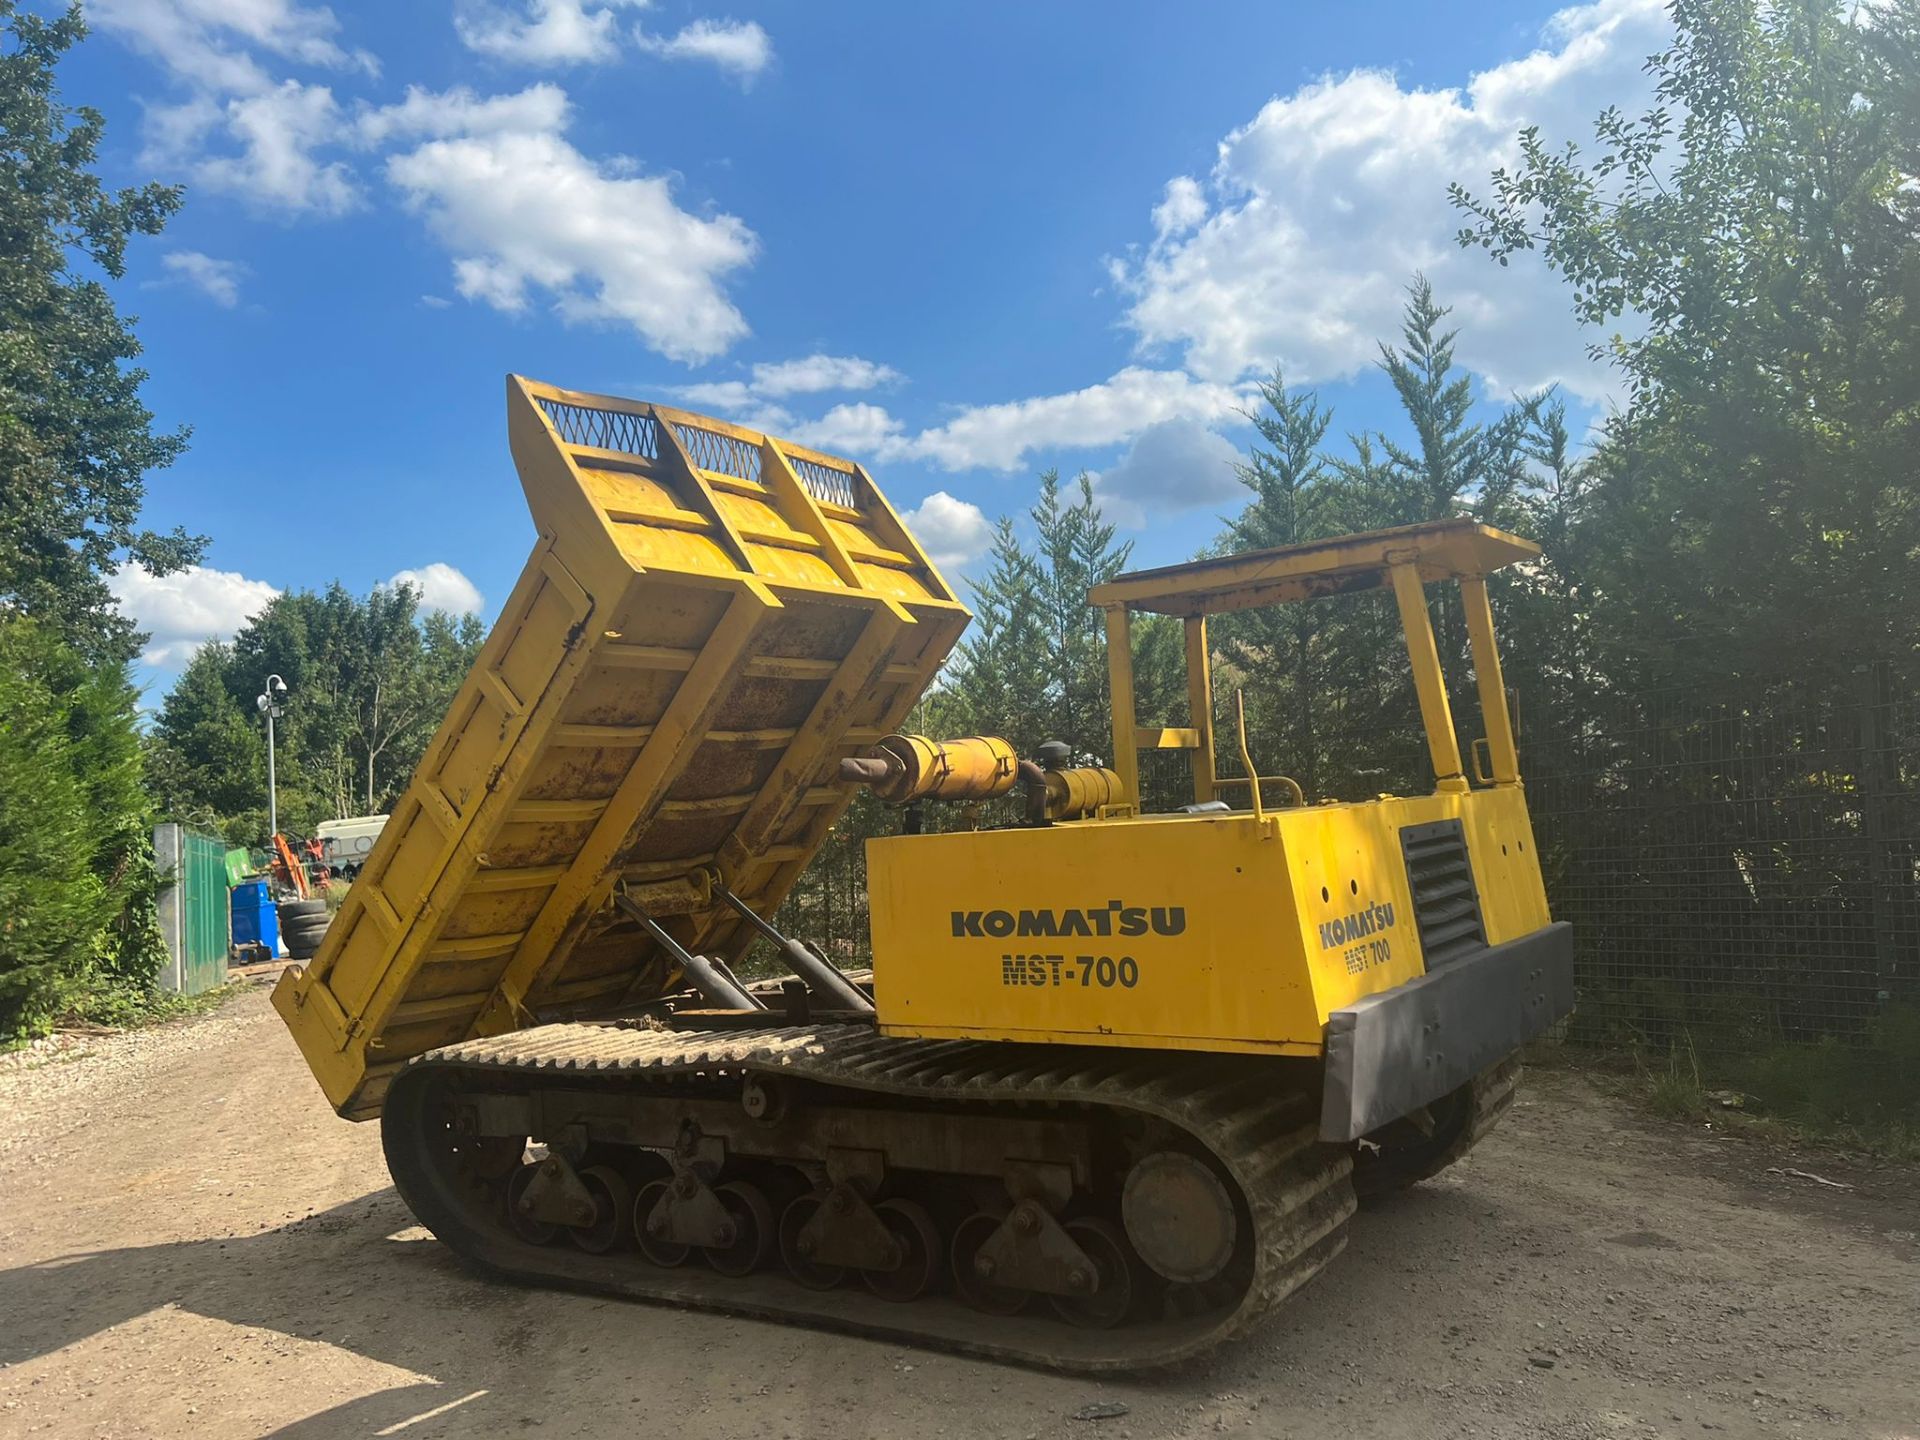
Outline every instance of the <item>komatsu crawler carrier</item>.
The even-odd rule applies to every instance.
[[[1141,1368],[1196,1353],[1245,1328],[1338,1255],[1359,1194],[1412,1183],[1464,1154],[1511,1101],[1518,1047],[1571,1008],[1571,936],[1548,915],[1495,647],[1485,575],[1539,553],[1523,539],[1452,520],[1123,576],[1091,592],[1106,618],[1114,708],[1111,763],[1082,766],[1055,744],[1028,758],[992,736],[944,742],[898,733],[968,621],[966,612],[861,465],[701,416],[509,379],[510,443],[540,538],[496,625],[313,962],[283,975],[273,1000],[339,1114],[380,1120],[392,1179],[422,1223],[467,1261],[504,1277],[839,1328],[1070,1369]],[[1239,726],[1240,779],[1216,775],[1208,615],[1379,586],[1397,599],[1436,781],[1431,794],[1311,804],[1289,780],[1258,777]],[[960,827],[869,842],[873,977],[852,977],[769,920],[860,785],[904,806],[963,801]],[[1188,725],[1144,729],[1134,716],[1130,614],[1178,615],[1186,627]],[[1459,583],[1485,731],[1464,768],[1423,587]],[[1143,814],[1138,752],[1171,747],[1191,756],[1192,803]],[[742,983],[731,968],[756,944],[793,973],[780,985]]]

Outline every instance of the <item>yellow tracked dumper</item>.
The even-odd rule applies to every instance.
[[[1172,1362],[1240,1332],[1338,1255],[1358,1196],[1414,1183],[1457,1159],[1496,1121],[1515,1093],[1518,1048],[1572,1008],[1570,931],[1549,919],[1493,636],[1485,575],[1539,553],[1529,542],[1462,519],[1125,575],[1091,592],[1106,618],[1114,707],[1111,763],[1088,766],[1057,744],[1025,757],[994,736],[945,741],[898,733],[969,617],[860,464],[670,408],[566,391],[513,377],[507,385],[511,447],[540,536],[504,611],[311,965],[284,974],[273,1000],[339,1114],[380,1121],[392,1179],[420,1221],[467,1262],[504,1277],[830,1327],[1074,1370],[1130,1369]],[[1258,777],[1239,726],[1243,778],[1216,775],[1208,616],[1375,587],[1397,599],[1436,780],[1432,794],[1310,804],[1290,780]],[[853,977],[769,920],[859,786],[902,806],[902,833],[868,842],[873,977]],[[1178,615],[1185,625],[1190,713],[1186,727],[1140,728],[1133,713],[1131,614]],[[1459,584],[1486,733],[1464,768],[1423,588]],[[1193,800],[1169,814],[1142,812],[1138,752],[1172,748],[1190,755]],[[755,945],[793,973],[780,983],[744,983],[733,969]],[[917,833],[925,804],[968,806],[946,833]]]

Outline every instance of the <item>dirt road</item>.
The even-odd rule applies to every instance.
[[[1084,1440],[1201,1435],[1568,1437],[1743,1435],[1920,1436],[1920,1193],[1913,1171],[1853,1169],[1641,1120],[1578,1076],[1535,1073],[1503,1130],[1452,1173],[1358,1220],[1347,1254],[1254,1338],[1175,1375],[1101,1383],[986,1365],[888,1345],[630,1304],[498,1286],[468,1275],[415,1226],[387,1184],[375,1128],[339,1122],[326,1107],[260,989],[195,1022],[92,1042],[52,1063],[0,1062],[0,1436],[497,1436],[524,1433],[701,1437],[1061,1436]],[[1126,1405],[1126,1414],[1093,1422],[1072,1417],[1097,1401]],[[1856,1187],[1837,1190],[1769,1168],[1813,1171]]]

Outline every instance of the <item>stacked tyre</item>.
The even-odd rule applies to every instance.
[[[315,898],[280,902],[277,908],[280,932],[290,957],[299,960],[309,959],[317,952],[331,919],[324,899]]]

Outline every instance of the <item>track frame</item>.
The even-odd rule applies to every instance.
[[[862,1026],[782,1027],[720,1033],[556,1024],[421,1056],[394,1080],[383,1122],[384,1146],[397,1187],[422,1222],[469,1263],[506,1278],[806,1324],[1056,1369],[1090,1372],[1152,1368],[1198,1354],[1241,1332],[1312,1277],[1341,1250],[1355,1205],[1349,1149],[1318,1140],[1312,1100],[1284,1063],[1239,1057],[1132,1056],[1070,1048],[887,1039]],[[748,1080],[834,1091],[821,1119],[791,1133],[831,1134],[847,1109],[912,1115],[911,1127],[930,1133],[951,1126],[958,1140],[925,1143],[977,1152],[968,1125],[1066,1127],[1089,1123],[1140,1126],[1210,1157],[1244,1208],[1249,1238],[1244,1261],[1204,1287],[1160,1287],[1152,1314],[1128,1324],[1098,1312],[1068,1316],[1073,1299],[1055,1296],[1060,1315],[988,1315],[944,1294],[926,1294],[909,1305],[851,1288],[817,1290],[770,1271],[729,1277],[704,1268],[652,1266],[632,1254],[595,1254],[517,1239],[496,1217],[506,1136],[487,1136],[458,1118],[463,1094],[517,1097],[517,1111],[496,1100],[498,1129],[579,1109],[560,1095],[592,1095],[610,1134],[655,1100],[722,1102],[744,1117]],[[1088,1252],[1110,1242],[1091,1225],[1118,1202],[1117,1182],[1100,1194],[1095,1172],[1079,1206],[1063,1207],[1075,1247],[1101,1271],[1100,1288],[1111,1301],[1113,1258]],[[645,1117],[626,1133],[657,1140],[666,1136],[667,1117]],[[671,1097],[674,1087],[706,1089],[705,1095]],[[590,1139],[575,1133],[558,1140],[563,1147]]]

